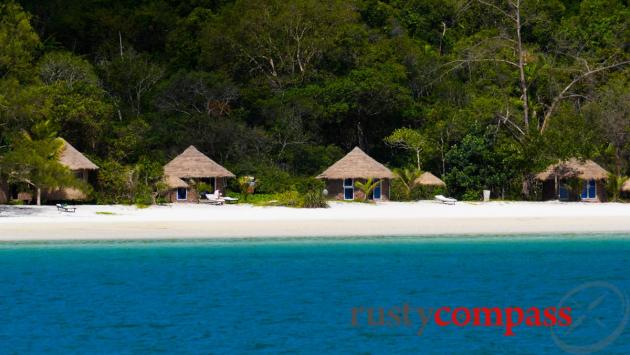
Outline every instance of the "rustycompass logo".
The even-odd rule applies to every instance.
[[[365,325],[372,327],[417,326],[417,335],[422,335],[427,325],[432,323],[440,327],[492,327],[503,328],[503,336],[515,336],[515,328],[530,327],[569,327],[572,322],[570,307],[557,308],[553,306],[542,308],[536,306],[524,308],[515,306],[511,307],[456,307],[446,306],[435,308],[413,307],[405,303],[401,306],[383,307],[353,307],[352,312],[352,327],[359,327]]]
[[[630,304],[627,295],[617,287],[610,283],[602,281],[596,281],[583,284],[569,291],[560,301],[557,307],[570,307],[572,311],[573,323],[567,327],[560,328],[552,327],[551,334],[554,341],[562,350],[571,353],[590,353],[602,350],[617,340],[626,328],[630,319]]]
[[[502,329],[497,333],[507,337],[517,336],[529,327],[546,327],[550,329],[552,338],[556,345],[565,352],[582,354],[599,351],[609,346],[623,334],[630,320],[630,302],[627,295],[612,283],[597,281],[583,284],[568,291],[557,304],[545,307],[530,306],[526,307],[513,306],[509,307],[483,306],[477,307],[445,306],[432,308],[416,307],[406,304],[383,307],[352,307],[351,322],[353,327],[401,327],[415,328],[418,336],[422,336],[427,326],[432,325],[440,327],[492,327]]]

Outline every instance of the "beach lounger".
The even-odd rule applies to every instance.
[[[237,198],[230,197],[226,196],[223,196],[222,199],[227,203],[237,203],[239,199]]]
[[[57,210],[60,212],[65,212],[72,213],[76,212],[76,207],[68,207],[68,205],[64,204],[56,204]]]
[[[443,196],[444,195],[437,195],[433,198],[436,198],[434,199],[441,202],[444,204],[454,205],[457,201],[456,199]]]
[[[215,194],[206,194],[207,203],[215,205],[223,205],[225,201],[220,195],[220,192],[221,191],[217,190],[213,193]]]

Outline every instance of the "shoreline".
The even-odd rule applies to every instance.
[[[31,207],[0,206],[0,241],[9,242],[21,241],[106,240],[142,240],[256,238],[378,237],[479,236],[493,235],[630,233],[630,204],[609,203],[605,204],[542,202],[511,202],[465,203],[449,206],[429,201],[414,202],[385,202],[374,205],[366,204],[333,202],[329,209],[297,209],[282,207],[254,207],[250,205],[209,206],[205,205],[186,205],[156,206],[140,210],[132,206],[107,206],[79,205],[76,214],[57,212],[54,206]]]

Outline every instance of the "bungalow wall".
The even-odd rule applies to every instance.
[[[186,199],[178,199],[178,189],[171,189],[165,194],[165,198],[167,202],[174,203],[199,203],[199,192],[192,186],[188,186],[190,187],[186,188],[187,192]],[[181,178],[187,182],[193,180],[199,182],[203,182],[208,183],[213,185],[214,190],[219,190],[224,195],[227,185],[227,178],[223,177],[218,177],[214,178],[191,179]],[[210,192],[213,193],[214,191]]]
[[[326,188],[330,199],[340,200],[344,200],[344,188],[343,184],[344,180],[340,179],[331,179],[325,181]],[[390,179],[381,179],[381,199],[377,201],[389,201],[390,185]],[[364,195],[358,188],[354,187],[354,200],[363,200]],[[358,181],[362,183],[366,183],[367,179],[353,179],[353,185]]]
[[[53,189],[42,191],[42,201],[84,201],[88,199],[88,196],[82,191],[78,189],[69,187],[65,188]],[[89,183],[90,177],[90,170],[80,169],[82,170],[74,170],[73,172],[78,179],[86,183]]]
[[[581,186],[578,192],[569,190],[569,195],[567,201],[575,201],[598,202],[605,202],[607,199],[606,185],[605,180],[596,180],[596,198],[592,199],[588,199],[582,200],[581,195],[582,188]],[[547,180],[543,182],[542,197],[544,201],[551,200],[558,200],[558,194],[556,190],[555,181],[553,180]],[[558,184],[566,184],[566,180],[559,180]],[[581,181],[582,186],[587,182],[585,181]]]
[[[166,201],[170,203],[195,203],[199,202],[198,194],[196,190],[191,187],[187,187],[189,188],[185,188],[187,192],[186,199],[182,200],[178,199],[178,189],[172,189],[167,192],[165,196]]]
[[[597,197],[595,201],[596,202],[606,202],[607,200],[607,195],[606,184],[605,180],[598,180],[600,181],[596,181],[596,193]]]

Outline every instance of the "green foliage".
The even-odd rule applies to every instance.
[[[133,172],[131,168],[112,160],[107,160],[99,162],[99,169],[98,173],[99,189],[97,193],[97,202],[100,204],[131,204],[133,200],[132,187]]]
[[[410,191],[401,179],[394,179],[391,184],[390,195],[390,199],[393,201],[408,201],[429,200],[433,200],[435,196],[440,194],[447,195],[446,188],[439,186],[432,186],[412,185],[411,189]]]
[[[280,206],[291,207],[300,207],[301,203],[301,201],[300,194],[296,191],[286,191],[276,195],[277,202],[275,204]]]
[[[300,203],[300,207],[305,208],[328,208],[329,206],[325,196],[323,195],[321,191],[313,190],[315,191],[310,191],[303,194],[302,199]]]
[[[299,192],[303,194],[308,192],[315,191],[322,192],[325,187],[325,181],[311,177],[294,177],[292,186]]]
[[[481,199],[482,190],[487,189],[491,190],[493,194],[501,197],[510,196],[520,196],[520,189],[523,177],[527,167],[516,146],[499,144],[493,140],[491,135],[487,134],[480,136],[470,134],[464,137],[461,143],[452,147],[446,154],[446,159],[449,169],[444,178],[451,194],[465,200],[477,200]]]
[[[433,200],[436,195],[446,195],[447,193],[446,188],[441,186],[416,186],[413,191],[412,195],[415,200]]]
[[[617,202],[621,200],[620,197],[622,192],[622,188],[625,182],[629,180],[629,176],[618,176],[614,174],[610,174],[608,178],[607,183],[606,191],[608,192],[610,201]]]
[[[271,194],[254,193],[256,194],[232,193],[227,194],[231,197],[239,198],[239,203],[248,203],[257,206],[280,206],[296,208],[325,208],[329,207],[327,202],[321,191],[313,190],[302,193],[295,190],[290,190]]]
[[[199,182],[195,187],[197,191],[200,195],[207,194],[211,194],[215,192],[214,187],[210,184],[205,183],[203,182]]]
[[[290,174],[283,170],[272,165],[265,167],[260,167],[256,176],[256,191],[260,193],[266,193],[264,194],[285,192],[296,188],[292,187],[293,180]]]
[[[412,199],[410,192],[400,179],[394,179],[391,181],[390,194],[390,200],[395,201],[411,201]]]
[[[87,191],[87,186],[75,178],[73,173],[66,167],[59,163],[59,156],[64,142],[54,137],[55,133],[50,129],[48,120],[34,126],[31,134],[23,131],[13,137],[11,141],[11,150],[5,154],[0,161],[0,171],[4,172],[6,180],[10,183],[26,183],[36,190],[38,205],[40,202],[41,190],[48,188],[75,187]]]
[[[12,0],[0,4],[0,79],[6,76],[14,76],[20,79],[28,79],[32,66],[32,62],[40,45],[40,39],[30,24],[31,15],[25,12],[20,5]]]
[[[357,145],[385,165],[439,171],[449,185],[449,195],[480,200],[482,189],[490,188],[494,197],[521,198],[522,182],[553,161],[574,156],[592,158],[619,176],[630,175],[630,134],[628,121],[629,61],[628,2],[614,0],[550,1],[521,1],[522,57],[517,50],[515,22],[485,2],[449,0],[380,1],[376,0],[261,0],[129,1],[11,0],[0,3],[0,159],[29,176],[35,172],[17,166],[17,155],[33,165],[45,166],[52,156],[42,157],[51,148],[47,140],[61,136],[100,165],[97,197],[100,203],[157,203],[164,189],[160,168],[168,158],[191,144],[235,173],[257,177],[257,193],[243,198],[299,194],[315,200],[324,186],[313,178]],[[392,199],[411,200],[430,197],[436,192],[413,186],[409,176],[392,181]],[[16,132],[32,132],[34,144],[28,149],[20,148]],[[41,138],[33,134],[42,121],[57,135]],[[511,13],[515,9],[506,2],[495,1],[496,6]],[[235,178],[229,186],[243,192]],[[5,178],[11,172],[4,166],[0,172]],[[602,70],[583,76],[586,71],[597,68]],[[536,198],[530,187],[527,198]],[[523,58],[522,77],[518,59]]]
[[[120,56],[116,56],[112,59],[107,61],[102,61],[99,66],[104,80],[104,84],[109,93],[123,101],[130,114],[138,116],[142,113],[146,102],[146,98],[156,86],[165,73],[162,66],[151,61],[149,57],[134,50],[130,49]]]
[[[60,81],[70,88],[76,85],[98,86],[98,78],[91,64],[86,60],[76,56],[68,52],[51,52],[44,55],[39,61],[37,66],[39,76],[44,84],[51,85]]]
[[[99,170],[98,175],[99,189],[97,193],[97,202],[103,204],[132,204],[149,205],[156,204],[160,195],[167,191],[168,188],[163,180],[163,167],[161,163],[143,157],[135,166],[125,165],[113,160],[107,160],[99,162]]]
[[[417,165],[417,170],[420,171],[421,167],[421,153],[425,152],[429,148],[428,139],[423,134],[416,130],[408,128],[399,128],[395,130],[388,136],[384,139],[385,143],[393,147],[409,150],[413,152],[415,156],[415,161]]]
[[[413,199],[412,193],[417,184],[415,182],[417,178],[419,178],[422,173],[422,171],[418,169],[402,168],[404,169],[394,169],[395,178],[393,181],[392,189],[396,192],[391,192],[395,196],[394,200],[405,201]]]
[[[242,176],[237,179],[238,185],[239,190],[241,194],[240,200],[244,202],[250,201],[251,196],[254,194],[255,188],[254,178],[250,176]]]
[[[369,178],[366,182],[362,182],[358,181],[355,182],[355,187],[360,190],[363,194],[363,202],[367,202],[371,194],[376,187],[379,183],[379,182],[374,180],[373,178]]]

